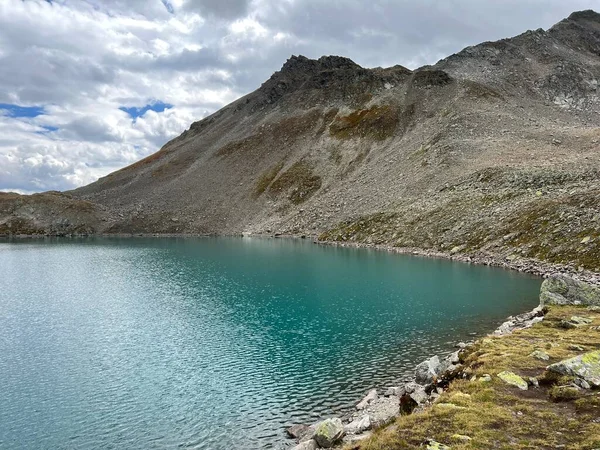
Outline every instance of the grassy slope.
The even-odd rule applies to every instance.
[[[384,450],[418,448],[428,438],[451,446],[452,450],[465,449],[542,449],[546,448],[591,449],[600,447],[600,393],[596,391],[584,391],[576,398],[553,402],[549,396],[556,394],[556,386],[567,383],[569,379],[558,379],[543,375],[548,364],[583,353],[581,350],[572,350],[574,344],[588,351],[600,349],[600,331],[590,328],[600,325],[600,314],[576,307],[554,307],[550,309],[544,321],[527,330],[522,330],[503,337],[491,337],[480,340],[466,353],[464,362],[470,375],[480,377],[484,374],[492,375],[492,382],[472,381],[468,378],[454,381],[433,406],[423,412],[401,417],[393,424],[376,432],[372,437],[358,445],[346,447],[355,450]],[[524,377],[540,377],[540,387],[522,391],[501,381],[495,376],[506,369]],[[591,325],[565,331],[557,326],[560,320],[575,315],[595,318]],[[550,357],[550,361],[541,361],[529,356],[536,348],[545,351]],[[452,437],[456,434],[469,436],[472,440],[464,442]],[[455,404],[458,408],[438,405],[441,404]]]

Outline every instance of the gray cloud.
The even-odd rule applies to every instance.
[[[216,17],[224,19],[235,19],[244,16],[249,12],[250,0],[229,0],[225,1],[221,0],[187,0],[184,4],[184,9],[188,11],[196,11],[203,15],[210,17]]]
[[[0,112],[0,188],[27,191],[74,188],[156,151],[163,143],[181,133],[189,124],[261,85],[293,53],[315,58],[331,54],[347,56],[366,67],[400,64],[413,68],[434,62],[469,45],[510,36],[539,27],[547,28],[576,10],[598,7],[598,0],[465,0],[433,1],[396,0],[344,1],[306,0],[56,0],[50,3],[45,0],[0,1],[0,103],[43,107],[46,113],[37,117],[14,117]],[[151,110],[135,120],[118,108],[125,106],[142,107],[159,100],[174,107],[159,113]]]

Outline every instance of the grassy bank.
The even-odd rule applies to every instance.
[[[564,388],[573,380],[552,375],[544,369],[550,364],[600,348],[600,316],[600,312],[590,311],[583,307],[567,306],[551,306],[543,322],[503,337],[488,337],[479,341],[461,356],[466,368],[467,378],[455,380],[432,406],[423,411],[400,417],[392,424],[375,432],[371,438],[345,448],[355,450],[386,450],[420,448],[430,438],[454,449],[592,449],[600,447],[600,392],[592,390],[579,390]],[[503,371],[513,372],[525,379],[536,378],[539,387],[531,386],[526,391],[506,383],[496,376]],[[561,321],[568,320],[573,316],[580,316],[592,319],[591,323],[572,329],[562,328]],[[549,360],[537,359],[545,354]],[[488,373],[492,380],[486,381]]]

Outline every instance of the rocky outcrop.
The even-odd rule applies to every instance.
[[[572,376],[584,381],[588,384],[594,387],[600,387],[600,351],[594,351],[550,365],[546,370],[562,375]]]
[[[585,305],[600,306],[600,288],[564,275],[558,275],[546,279],[542,284],[540,294],[540,305]]]

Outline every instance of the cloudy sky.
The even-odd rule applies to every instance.
[[[600,0],[186,0],[0,0],[0,189],[26,193],[48,190],[66,190],[82,185],[158,150],[165,142],[188,128],[190,124],[260,86],[293,53],[315,58],[331,54],[346,56],[367,67],[401,64],[410,68],[432,63],[469,45],[519,34],[527,29],[547,28],[576,10],[595,8],[600,11]]]

